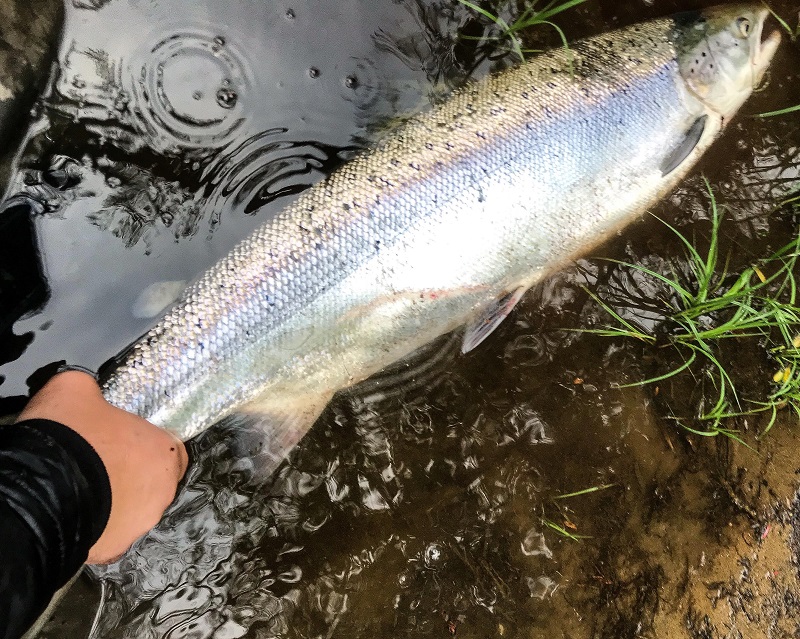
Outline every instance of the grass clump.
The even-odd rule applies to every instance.
[[[550,1],[538,9],[536,0],[528,4],[519,16],[509,22],[497,15],[468,0],[458,0],[462,5],[466,6],[494,23],[499,30],[499,35],[489,38],[498,40],[503,39],[508,41],[510,49],[523,62],[525,58],[524,53],[536,53],[540,51],[523,48],[519,35],[523,30],[542,25],[546,25],[554,29],[558,34],[565,49],[569,48],[566,36],[563,31],[552,19],[556,15],[583,3],[588,0],[566,0],[562,2],[555,0]]]
[[[726,426],[731,417],[768,413],[769,420],[762,434],[767,433],[774,423],[779,409],[787,407],[800,416],[800,311],[795,270],[800,252],[800,236],[768,257],[736,274],[728,273],[728,260],[720,260],[719,235],[722,213],[710,185],[706,182],[711,211],[711,229],[709,247],[703,254],[677,229],[663,222],[684,246],[688,267],[684,273],[663,274],[636,264],[610,260],[659,283],[667,292],[661,314],[653,328],[647,330],[635,320],[625,318],[594,293],[587,291],[612,319],[612,323],[586,332],[611,337],[636,339],[655,348],[672,348],[681,362],[665,373],[630,385],[635,386],[658,383],[688,371],[693,375],[699,368],[702,376],[711,382],[714,391],[693,419],[675,418],[687,431],[704,436],[723,435],[744,443],[737,431]],[[755,339],[765,350],[776,369],[769,394],[761,398],[744,398],[728,368],[720,356],[720,347],[724,341]]]

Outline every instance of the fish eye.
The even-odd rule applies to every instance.
[[[744,17],[739,17],[736,22],[737,26],[742,37],[746,38],[750,36],[751,30],[751,24],[750,20]]]

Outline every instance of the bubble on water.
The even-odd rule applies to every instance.
[[[216,98],[219,105],[226,109],[230,109],[234,108],[238,99],[237,93],[231,88],[227,86],[223,86],[217,91]]]
[[[350,89],[354,89],[358,88],[359,84],[358,78],[354,75],[350,75],[346,77],[344,82],[346,87]]]
[[[86,88],[86,82],[81,76],[76,74],[72,80],[72,85],[77,89],[82,89]]]
[[[288,20],[294,20],[296,16],[294,9],[288,8],[285,13],[285,18]]]
[[[521,543],[521,549],[524,555],[529,556],[543,556],[549,559],[553,559],[553,553],[546,544],[545,535],[534,528],[530,529]]]
[[[311,67],[308,69],[308,73],[311,78],[314,79],[318,78],[320,75],[320,70],[315,67]]]

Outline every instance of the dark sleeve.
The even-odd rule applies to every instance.
[[[89,550],[104,530],[111,509],[111,491],[108,476],[101,459],[90,445],[73,430],[50,420],[30,420],[12,425],[0,426],[0,639],[18,639],[45,609],[52,595],[73,576],[85,561]]]

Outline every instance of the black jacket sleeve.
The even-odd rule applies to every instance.
[[[108,476],[101,459],[90,445],[73,430],[50,420],[30,420],[12,425],[0,426],[0,639],[18,639],[45,609],[52,595],[73,576],[85,561],[89,550],[104,530],[110,514],[111,492]]]

